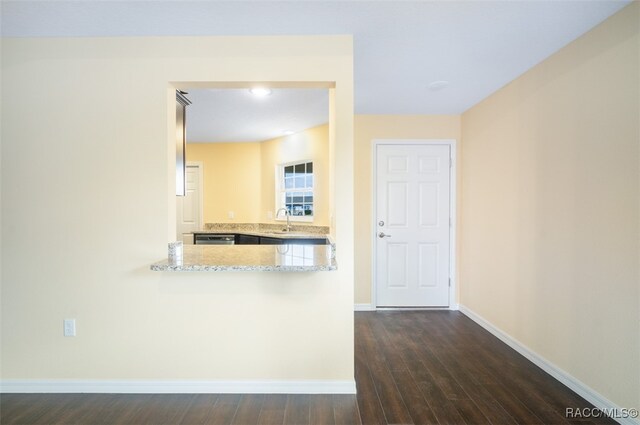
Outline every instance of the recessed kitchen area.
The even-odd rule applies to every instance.
[[[335,245],[330,235],[329,120],[329,88],[272,88],[255,83],[241,88],[195,88],[176,91],[176,242],[170,245],[168,261],[152,265],[152,270],[168,271],[201,270],[264,270],[311,271],[335,269]]]

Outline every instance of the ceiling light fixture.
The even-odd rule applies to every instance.
[[[285,135],[290,135],[294,134],[294,131],[290,130],[284,130],[281,132]]]
[[[264,97],[269,95],[273,92],[269,89],[267,88],[263,88],[255,87],[257,88],[252,88],[249,90],[252,95],[259,97]]]
[[[428,88],[433,91],[437,91],[443,89],[449,85],[449,81],[441,80],[431,82],[428,86]]]

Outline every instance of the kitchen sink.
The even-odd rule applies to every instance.
[[[279,235],[301,235],[306,234],[302,232],[290,231],[283,230],[281,231],[271,231],[267,232],[270,234]]]

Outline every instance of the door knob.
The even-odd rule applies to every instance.
[[[380,232],[378,235],[379,238],[391,237],[391,235],[388,235],[383,232]]]

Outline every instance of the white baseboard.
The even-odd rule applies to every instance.
[[[625,412],[622,408],[606,398],[550,361],[539,355],[517,340],[493,325],[485,319],[460,303],[458,310],[519,353],[596,407],[606,412]],[[625,425],[640,425],[640,420],[628,417],[626,418],[612,418],[619,423]]]
[[[354,304],[354,311],[376,311],[377,309],[376,307],[371,304]],[[450,307],[446,308],[441,308],[443,309],[454,310],[458,310],[460,305],[456,304],[452,304]],[[401,310],[408,311],[408,309],[398,308],[387,308],[387,310]],[[430,309],[434,309],[432,308],[426,307],[424,308],[417,308],[419,311],[419,309],[423,309],[427,310]]]
[[[316,380],[294,381],[204,381],[142,380],[1,380],[0,385],[0,393],[139,393],[162,394],[167,393],[176,394],[205,393],[218,394],[223,393],[242,394],[356,394],[356,387],[355,380],[349,381],[330,381]]]

